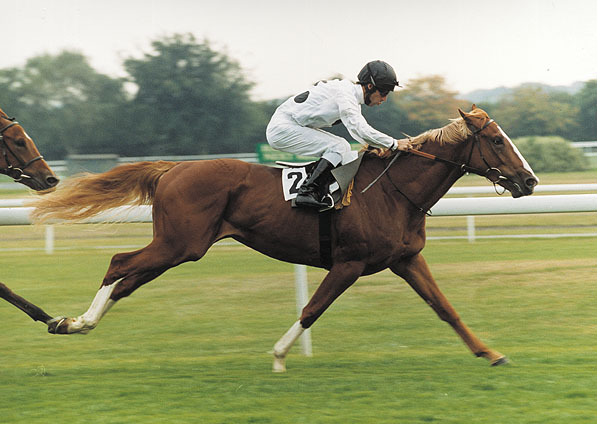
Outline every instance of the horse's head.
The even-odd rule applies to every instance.
[[[485,111],[474,106],[469,114],[459,109],[460,114],[466,123],[468,128],[472,132],[473,146],[469,156],[467,165],[478,170],[485,170],[482,174],[492,182],[503,187],[511,192],[512,197],[516,198],[532,194],[539,181],[530,166],[510,139],[497,123],[492,120]]]
[[[0,108],[0,173],[7,175],[12,178],[17,182],[21,183],[37,191],[50,189],[54,187],[58,184],[59,180],[53,171],[43,159],[31,138],[14,118],[9,118]]]

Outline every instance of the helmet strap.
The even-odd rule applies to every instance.
[[[369,105],[371,102],[370,96],[371,98],[371,96],[377,89],[374,84],[369,83],[370,84],[363,85],[365,93],[364,97],[364,101],[366,105]],[[369,85],[371,84],[371,88],[369,88]]]

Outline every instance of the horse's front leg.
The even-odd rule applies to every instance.
[[[273,372],[286,372],[285,359],[289,351],[292,346],[305,330],[311,326],[331,304],[334,300],[356,281],[365,268],[365,264],[360,262],[335,263],[311,298],[307,305],[303,308],[301,316],[274,346],[273,352],[274,356]]]
[[[449,323],[473,353],[478,357],[483,357],[489,360],[492,365],[499,365],[507,362],[507,358],[499,352],[491,349],[487,346],[463,323],[455,310],[440,290],[432,275],[426,262],[421,253],[414,256],[391,267],[393,272],[406,280],[411,287],[418,293],[437,314],[444,321]]]
[[[73,333],[86,334],[97,326],[101,318],[105,315],[115,302],[110,297],[118,282],[114,282],[109,285],[102,285],[98,291],[88,310],[81,316],[74,318],[57,317],[48,322],[48,332],[54,334],[71,334]]]

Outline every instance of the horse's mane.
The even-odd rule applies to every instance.
[[[433,129],[427,131],[411,139],[413,146],[421,145],[426,142],[436,142],[442,144],[449,143],[453,144],[465,140],[470,135],[470,131],[463,118],[451,119],[451,123],[441,128]]]
[[[432,142],[441,144],[453,144],[458,143],[468,138],[471,133],[464,119],[460,118],[450,119],[450,123],[443,127],[429,130],[414,137],[410,137],[412,145],[415,149],[419,150],[422,145],[427,142]],[[385,150],[375,149],[371,149],[368,145],[363,149],[371,155],[383,158],[388,157],[391,153],[390,149]]]

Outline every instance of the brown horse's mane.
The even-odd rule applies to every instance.
[[[410,137],[411,143],[416,150],[420,150],[421,146],[428,142],[442,144],[453,144],[461,142],[468,138],[470,136],[471,132],[463,118],[450,119],[450,123],[443,127],[426,131],[414,137]],[[373,149],[366,145],[363,150],[367,151],[370,156],[377,156],[383,158],[390,156],[392,152],[388,148],[387,150]]]
[[[428,142],[436,142],[440,144],[452,144],[460,142],[466,139],[471,133],[463,118],[451,119],[451,123],[441,128],[433,129],[427,131],[411,139],[413,146],[418,146]]]

